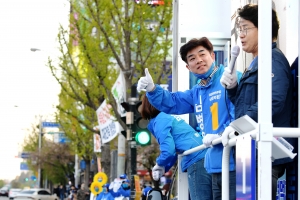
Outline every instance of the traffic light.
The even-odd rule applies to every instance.
[[[135,136],[135,140],[137,143],[138,144],[142,146],[150,145],[151,143],[151,134],[150,136],[149,132],[145,131],[139,131],[141,132],[137,132]]]
[[[29,181],[29,178],[26,177],[25,180],[26,182]]]
[[[147,126],[149,122],[148,120],[143,119],[140,113],[139,112],[139,108],[143,102],[139,101],[137,102],[136,102],[134,110],[134,122],[132,130],[133,130],[134,138],[138,146],[139,145],[143,146],[150,145],[151,143],[151,133],[148,131]]]

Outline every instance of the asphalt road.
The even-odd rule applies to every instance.
[[[9,200],[9,198],[8,197],[0,196],[0,200]]]

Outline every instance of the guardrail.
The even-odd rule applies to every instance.
[[[248,116],[244,116],[242,120],[245,120],[245,117],[248,119],[246,121],[250,120],[251,125],[255,124],[251,130],[245,133],[240,129],[237,136],[234,132],[229,134],[229,138],[228,145],[224,147],[222,161],[222,200],[229,200],[229,156],[231,148],[236,145],[237,141],[243,138],[250,137],[255,140],[259,132],[259,124],[256,123],[251,119]],[[178,200],[184,199],[189,199],[188,188],[188,182],[187,173],[182,171],[180,165],[183,156],[185,156],[195,152],[206,148],[204,144],[194,148],[186,151],[179,155],[178,156],[178,183],[177,181],[178,187]],[[275,159],[290,157],[292,160],[297,154],[293,153],[285,146],[274,138],[273,138],[272,145],[272,156]],[[273,137],[283,137],[297,138],[300,137],[300,128],[273,128]],[[235,127],[238,129],[240,128],[235,126],[239,126],[244,128],[248,124],[241,123],[240,125],[235,122],[240,122],[241,118],[240,118],[232,122]],[[218,144],[222,142],[222,138],[221,137],[212,141],[212,145]],[[271,184],[271,181],[265,181],[265,184]],[[255,167],[260,167],[255,164]]]

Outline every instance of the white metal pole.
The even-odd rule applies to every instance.
[[[77,187],[79,183],[79,167],[78,162],[79,164],[79,159],[77,154],[75,154],[75,167],[74,165],[75,170],[74,168],[74,172],[75,184],[74,182],[75,187]]]
[[[39,156],[38,171],[38,188],[41,188],[41,166],[40,161],[41,163],[40,159],[41,149],[41,143],[42,137],[41,139],[42,135],[42,117],[40,117],[39,128],[39,139],[38,137],[39,141],[38,146]]]
[[[126,140],[124,136],[121,134],[119,134],[118,137],[118,156],[117,169],[117,173],[118,175],[126,173],[125,172],[125,156],[126,158],[125,149],[126,144],[125,146],[125,144]]]
[[[177,184],[178,192],[178,200],[184,200],[189,199],[188,183],[188,179],[187,172],[183,172],[181,168],[182,156],[183,155],[178,155],[178,168],[177,172],[178,176]]]
[[[173,29],[172,31],[173,35],[173,48],[172,63],[173,67],[172,68],[172,92],[178,91],[178,64],[177,60],[178,54],[178,43],[180,39],[179,37],[178,39],[178,19],[179,13],[178,15],[179,9],[179,0],[173,0],[173,19],[172,23]]]
[[[300,25],[299,27],[300,19],[300,3],[298,0],[298,23],[296,23],[298,26],[298,74],[297,78],[300,77],[300,70],[299,72],[300,66],[299,62],[300,48],[300,43],[299,45],[300,39]],[[300,81],[298,78],[298,127],[300,127],[300,116],[299,118],[300,110]],[[299,196],[300,190],[300,184],[299,169],[300,163],[299,154],[298,156],[298,200],[300,200],[300,194]],[[298,154],[300,147],[300,137],[298,137]]]
[[[258,31],[258,115],[259,131],[257,139],[258,143],[258,193],[257,199],[262,200],[271,199],[272,188],[271,185],[272,175],[271,177],[272,168],[271,164],[272,150],[272,131],[273,127],[271,119],[272,114],[272,110],[271,105],[272,105],[271,96],[272,91],[271,72],[271,40],[272,42],[271,32],[272,0],[265,0],[263,1],[259,1],[258,12],[258,22],[259,26]]]

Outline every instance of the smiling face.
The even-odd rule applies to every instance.
[[[252,53],[254,57],[258,55],[258,30],[251,21],[240,18],[238,25],[238,26],[240,30],[243,30],[247,29],[247,31],[241,31],[240,35],[239,36],[240,38],[243,51],[247,52],[248,53]]]
[[[196,74],[205,74],[210,68],[215,59],[215,55],[212,51],[211,53],[206,49],[202,46],[199,46],[189,51],[188,52],[186,57],[187,59],[187,63],[186,68],[190,70],[192,72]]]

